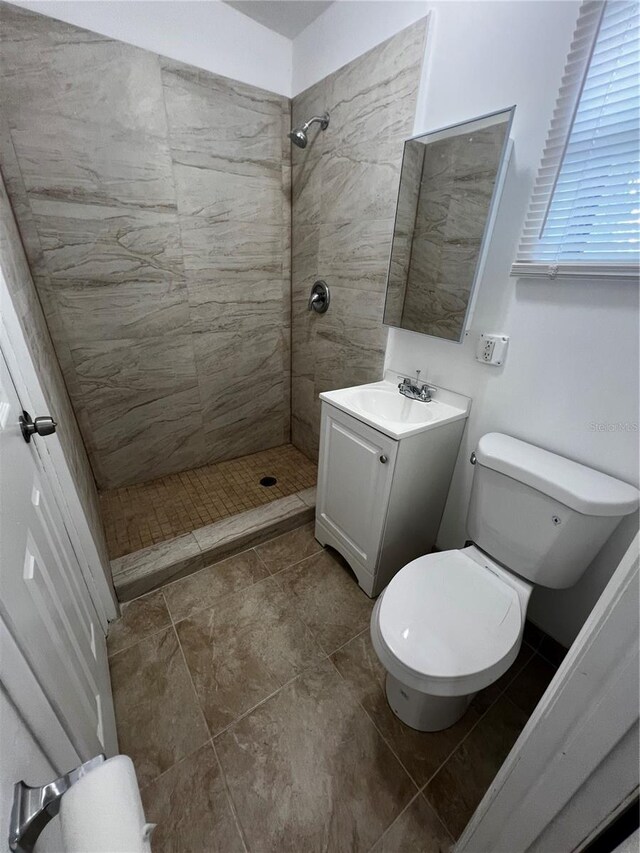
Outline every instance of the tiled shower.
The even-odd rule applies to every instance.
[[[288,99],[168,60],[151,53],[9,6],[2,6],[3,51],[2,110],[9,132],[14,154],[23,184],[9,187],[32,269],[99,488],[114,488],[283,444],[289,440],[289,144],[284,132],[289,123]]]
[[[403,140],[411,135],[426,34],[426,21],[419,22],[338,70],[292,100],[6,4],[0,4],[2,37],[0,167],[100,497],[111,559],[116,558],[315,485],[320,391],[373,380],[381,375],[386,337],[381,318]],[[290,126],[327,109],[331,128],[319,135],[312,131],[307,149],[292,148],[287,136]],[[308,291],[319,276],[332,287],[332,309],[322,316],[307,310]],[[259,486],[264,475],[275,475],[277,489]]]
[[[307,149],[292,149],[292,441],[314,459],[318,451],[321,392],[377,380],[382,376],[387,329],[382,325],[387,274],[404,140],[412,135],[426,36],[426,22],[422,20],[325,78],[293,99],[292,120],[295,127],[308,117],[328,110],[332,120],[325,133],[312,132]],[[332,308],[320,316],[307,311],[308,292],[318,274],[331,285]]]

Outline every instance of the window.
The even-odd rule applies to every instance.
[[[573,276],[612,278],[638,277],[640,208],[639,148],[640,142],[640,4],[624,0],[609,0],[605,3],[588,0],[582,6],[528,213],[516,261],[512,268],[512,275]]]

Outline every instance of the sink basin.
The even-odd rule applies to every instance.
[[[426,403],[410,399],[401,395],[397,389],[376,387],[368,388],[355,388],[350,398],[353,406],[375,418],[395,422],[410,424],[421,424],[431,422],[437,415],[438,402],[433,401]]]
[[[438,387],[433,390],[433,399],[429,402],[410,399],[400,394],[397,386],[400,378],[389,372],[384,381],[321,393],[320,398],[325,401],[393,438],[399,439],[467,417],[470,406],[470,399]]]

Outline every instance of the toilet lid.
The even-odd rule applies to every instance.
[[[481,672],[494,665],[510,652],[520,635],[522,624],[521,610],[517,592],[489,569],[480,565],[460,551],[449,551],[423,556],[408,564],[394,577],[384,592],[379,611],[379,627],[384,642],[399,661],[417,673],[434,677],[455,678]]]

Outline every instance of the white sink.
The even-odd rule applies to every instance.
[[[437,415],[437,411],[431,403],[423,403],[413,400],[401,395],[396,387],[357,387],[352,390],[347,399],[355,408],[375,419],[406,424],[421,424],[431,422]]]
[[[434,388],[432,393],[433,399],[429,402],[423,402],[405,397],[398,391],[398,383],[404,377],[388,370],[384,381],[321,393],[320,398],[325,401],[389,436],[397,440],[467,417],[471,402],[468,398],[445,389]]]

